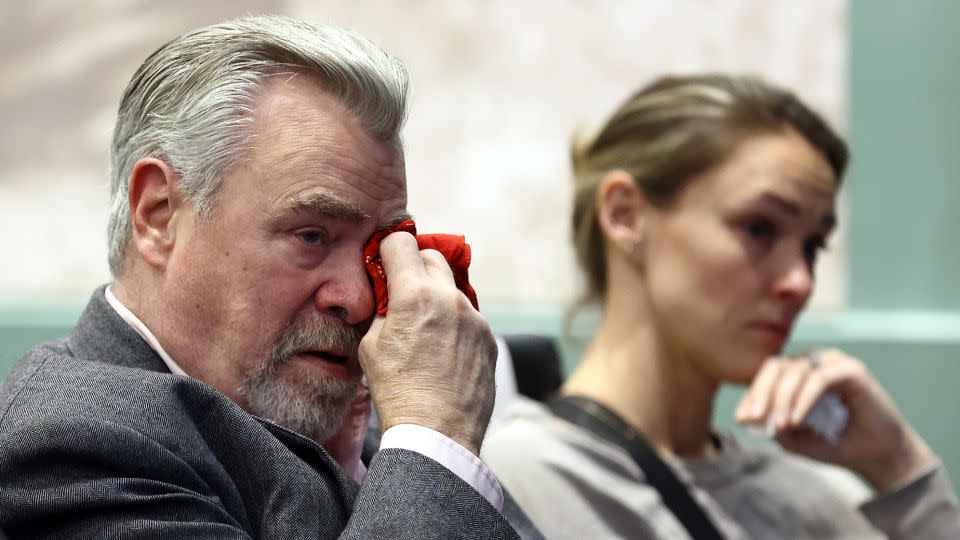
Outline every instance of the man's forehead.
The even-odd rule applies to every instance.
[[[339,218],[355,222],[374,219],[378,225],[403,220],[399,217],[406,204],[406,183],[403,150],[398,141],[373,138],[344,105],[306,78],[291,78],[269,86],[257,103],[255,135],[247,163],[255,177],[275,185],[282,194],[272,206],[271,213],[309,213]]]
[[[357,143],[371,143],[378,147],[381,161],[394,160],[400,148],[393,139],[384,139],[373,134],[365,127],[355,112],[339,97],[324,88],[310,77],[300,74],[274,75],[267,81],[253,105],[254,131],[268,137],[289,135],[332,138],[336,140],[347,139]],[[314,128],[310,131],[303,131],[307,127]]]

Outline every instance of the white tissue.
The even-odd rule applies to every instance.
[[[849,416],[849,411],[835,392],[826,392],[820,397],[804,420],[804,424],[819,434],[832,444],[837,445],[847,424]]]

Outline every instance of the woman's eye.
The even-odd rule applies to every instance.
[[[776,227],[773,222],[765,219],[760,219],[747,222],[744,226],[744,229],[751,238],[758,240],[768,240],[774,236],[776,232]]]
[[[828,250],[828,246],[825,238],[815,238],[807,242],[804,247],[804,254],[810,268],[813,268],[820,252]]]

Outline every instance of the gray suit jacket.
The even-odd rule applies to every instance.
[[[35,347],[22,358],[0,388],[0,529],[12,538],[336,538],[516,538],[516,533],[494,507],[463,480],[427,457],[411,451],[390,449],[375,454],[362,487],[351,480],[321,447],[302,436],[248,414],[220,392],[197,380],[171,374],[159,357],[105,301],[103,288],[98,288],[70,337]]]

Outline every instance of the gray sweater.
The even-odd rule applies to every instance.
[[[730,539],[813,538],[960,538],[960,511],[944,470],[939,467],[895,491],[870,500],[858,508],[835,489],[811,461],[773,448],[745,449],[732,436],[723,435],[720,454],[714,458],[670,463],[723,534]],[[656,490],[646,483],[644,474],[626,451],[552,415],[542,404],[524,399],[518,400],[483,445],[483,458],[547,539],[624,538],[687,539],[690,535],[662,503]]]

